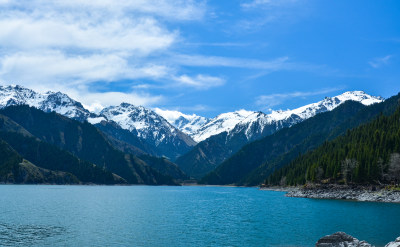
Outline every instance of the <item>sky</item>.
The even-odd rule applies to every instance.
[[[242,109],[269,112],[273,110],[295,108],[352,90],[362,90],[369,94],[387,98],[400,92],[400,1],[344,0],[325,1],[313,0],[129,0],[122,1],[92,0],[60,0],[56,1],[34,0],[0,0],[0,85],[19,84],[41,92],[52,91],[61,91],[81,102],[91,110],[98,111],[103,107],[124,102],[151,107],[156,107],[209,117],[213,117],[221,113]]]

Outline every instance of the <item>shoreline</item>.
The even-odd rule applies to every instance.
[[[301,198],[322,199],[347,200],[352,201],[377,202],[400,203],[400,191],[388,189],[384,187],[366,186],[357,186],[335,185],[308,185],[300,187],[263,187],[259,190],[281,191],[288,192],[284,195],[287,197],[297,197]]]

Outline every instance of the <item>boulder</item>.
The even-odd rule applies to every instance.
[[[400,237],[399,237],[397,238],[396,239],[396,240],[387,244],[385,247],[400,247]]]
[[[319,239],[317,243],[316,242],[316,247],[371,247],[373,246],[364,241],[360,241],[357,239],[343,232],[338,232],[331,235],[328,235]]]

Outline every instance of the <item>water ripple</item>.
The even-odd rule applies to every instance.
[[[29,225],[18,225],[12,224],[0,223],[0,246],[14,246],[18,245],[29,246],[37,244],[42,241],[48,238],[64,234],[66,230],[62,227],[56,226],[51,226]]]

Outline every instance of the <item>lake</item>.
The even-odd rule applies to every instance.
[[[400,235],[400,205],[398,204],[291,198],[284,197],[284,192],[262,191],[256,188],[210,187],[184,186],[180,187],[124,186],[64,186],[42,185],[0,185],[0,246],[184,246],[313,246],[320,237],[340,230],[378,246],[382,246]]]

